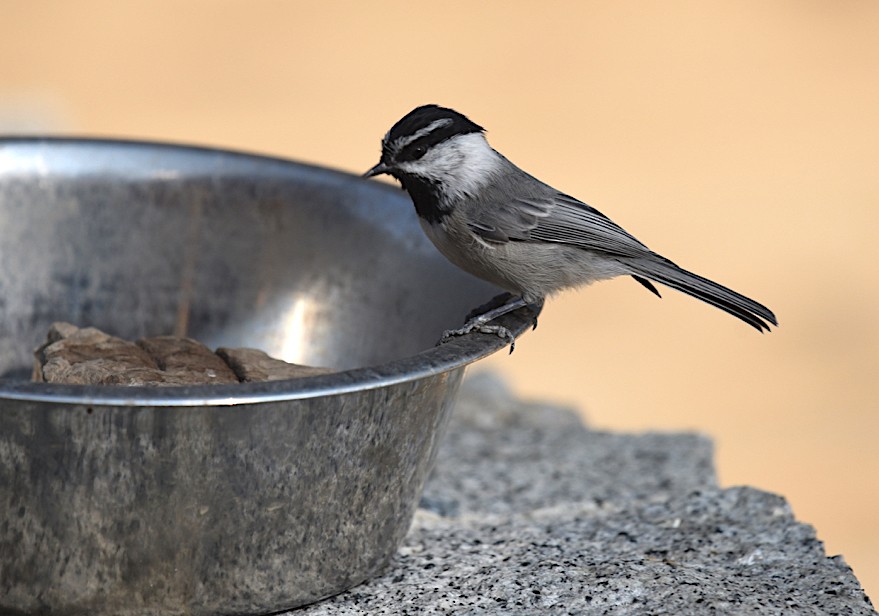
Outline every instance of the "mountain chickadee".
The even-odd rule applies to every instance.
[[[483,128],[454,110],[429,104],[413,110],[396,123],[383,138],[381,161],[363,175],[368,178],[386,173],[399,180],[412,199],[424,231],[440,252],[458,267],[511,293],[468,320],[464,327],[444,333],[443,339],[475,331],[495,334],[513,342],[513,336],[505,327],[489,324],[493,319],[524,306],[536,308],[553,292],[627,274],[659,297],[652,280],[697,298],[731,314],[762,332],[778,322],[770,309],[730,289],[685,270],[651,250],[596,209],[545,184],[514,165],[487,143]]]

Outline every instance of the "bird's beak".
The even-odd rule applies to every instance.
[[[370,178],[378,175],[390,173],[391,168],[384,163],[380,162],[363,174],[363,178]]]

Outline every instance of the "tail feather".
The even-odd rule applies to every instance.
[[[736,317],[760,331],[770,331],[770,324],[777,327],[777,321],[773,312],[763,305],[726,287],[679,267],[670,261],[659,258],[663,260],[651,260],[641,259],[626,261],[634,273],[699,299]]]
[[[648,280],[640,276],[632,275],[633,279],[657,296],[661,298],[661,295],[654,285]]]

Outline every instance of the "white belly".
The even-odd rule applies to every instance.
[[[509,242],[501,244],[487,244],[479,240],[467,229],[463,231],[453,225],[434,225],[421,221],[422,227],[427,235],[442,254],[460,268],[507,291],[523,296],[530,302],[546,297],[559,290],[588,284],[592,282],[631,273],[623,264],[590,251],[560,244],[535,242]]]

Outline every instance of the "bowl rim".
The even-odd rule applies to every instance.
[[[289,401],[348,394],[421,380],[459,369],[488,356],[507,346],[507,342],[497,335],[474,332],[448,341],[410,356],[374,365],[320,375],[263,382],[228,384],[154,387],[110,385],[75,385],[28,382],[0,378],[0,399],[93,407],[97,406],[176,407],[225,406]],[[51,145],[90,146],[99,148],[124,146],[136,149],[158,149],[247,159],[253,162],[269,162],[279,165],[326,174],[350,182],[361,182],[371,190],[392,191],[396,196],[400,191],[391,185],[367,180],[348,172],[285,158],[240,150],[153,140],[38,135],[0,136],[0,148],[11,145]],[[525,307],[497,319],[496,323],[508,328],[516,339],[531,326],[536,315]],[[2,150],[0,150],[0,178],[4,176]]]

